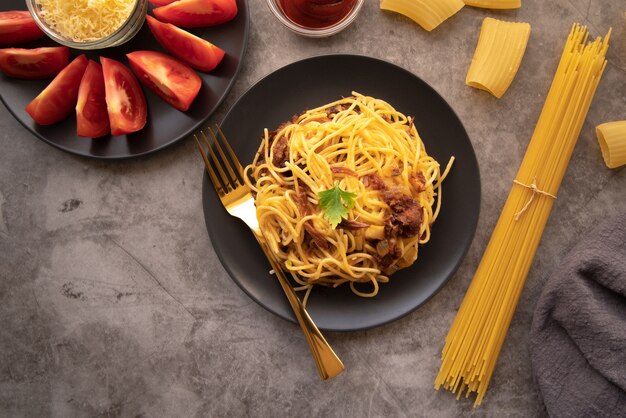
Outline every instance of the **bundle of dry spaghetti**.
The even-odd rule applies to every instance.
[[[549,92],[524,158],[497,224],[465,297],[448,334],[442,354],[442,364],[434,385],[436,389],[443,387],[457,394],[457,399],[465,390],[468,397],[471,392],[476,392],[475,406],[479,405],[484,397],[531,264],[550,212],[595,91],[606,64],[605,56],[607,51],[610,29],[603,41],[600,37],[593,42],[587,42],[589,34],[586,27],[575,24],[570,33]]]

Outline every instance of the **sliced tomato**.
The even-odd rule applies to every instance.
[[[222,60],[225,54],[223,50],[209,42],[171,24],[161,22],[150,16],[146,16],[148,24],[153,34],[157,40],[166,50],[192,67],[202,71],[209,71],[215,68]]]
[[[212,26],[221,24],[231,20],[237,15],[237,7],[236,0],[179,0],[165,6],[157,8],[153,10],[155,16],[160,20],[167,23],[171,23],[177,26],[185,28],[192,28]]]
[[[44,36],[44,32],[40,29],[28,11],[5,11],[0,13],[0,46],[13,46],[18,44],[32,41],[40,38]]]
[[[105,83],[105,96],[112,135],[119,135],[126,134],[138,131],[144,127],[147,119],[147,106],[144,94],[139,83],[129,68],[117,61],[104,57],[100,57]]]
[[[48,125],[56,123],[64,119],[73,111],[76,106],[80,82],[87,66],[88,60],[85,55],[81,55],[76,58],[57,75],[50,83],[26,108],[26,112],[39,124],[44,125]]]
[[[77,126],[77,135],[81,137],[96,138],[106,135],[110,132],[110,127],[109,120],[105,98],[105,89],[103,72],[101,66],[90,59],[81,81],[78,93],[78,98],[76,106]]]
[[[69,64],[69,48],[65,47],[43,47],[34,49],[10,48],[0,49],[0,71],[6,75],[12,77],[26,79],[43,79],[51,77],[57,74]]]
[[[182,111],[186,111],[199,93],[202,83],[201,79],[192,68],[176,59],[160,52],[148,51],[135,51],[127,55],[131,67],[141,82],[169,104],[175,108]]]
[[[167,5],[177,0],[148,0],[151,4],[158,7]]]

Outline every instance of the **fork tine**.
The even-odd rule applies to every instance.
[[[230,192],[234,188],[231,181],[227,175],[223,168],[223,164],[213,150],[213,148],[210,143],[209,139],[207,138],[205,133],[201,130],[200,132],[206,144],[207,144],[209,153],[213,162],[216,167],[222,181],[225,187],[225,192]]]
[[[240,182],[239,178],[233,169],[232,165],[226,156],[220,143],[221,142],[226,143],[224,144],[229,145],[224,136],[222,134],[221,137],[222,141],[220,141],[211,128],[208,128],[208,131],[212,137],[217,149],[226,168],[232,179],[237,186]],[[233,160],[234,164],[239,164],[235,156],[235,159]]]
[[[234,163],[236,166],[237,171],[243,180],[243,169],[237,157],[226,138],[222,130],[221,131],[221,127],[217,126],[217,130],[220,137],[228,152],[231,159]]]
[[[197,136],[194,133],[194,138],[197,145],[199,151],[205,163],[205,165],[211,181],[214,187],[220,195],[225,193],[223,188],[217,177],[215,172],[211,165],[203,148]]]

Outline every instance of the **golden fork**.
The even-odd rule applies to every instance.
[[[229,214],[240,219],[250,228],[266,256],[284,291],[307,341],[320,375],[323,380],[332,378],[343,372],[344,366],[308,314],[281,268],[272,251],[267,244],[259,227],[253,197],[249,188],[243,181],[243,169],[222,131],[217,126],[217,137],[211,128],[206,128],[212,139],[213,147],[203,130],[198,131],[206,147],[215,168],[211,164],[198,135],[193,135],[206,167],[210,179],[223,205]],[[223,149],[225,148],[230,158],[230,163]]]

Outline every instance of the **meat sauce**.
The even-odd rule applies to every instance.
[[[286,17],[296,24],[309,29],[319,29],[332,26],[340,21],[347,16],[356,4],[356,0],[278,0],[278,3]]]

